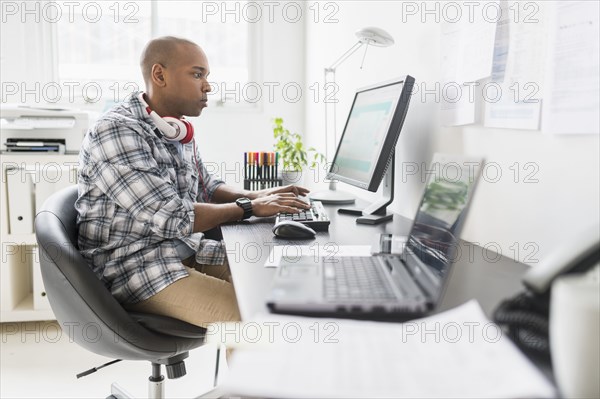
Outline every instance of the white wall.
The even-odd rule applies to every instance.
[[[297,97],[292,87],[287,94],[283,93],[284,85],[304,87],[304,27],[301,20],[295,23],[285,21],[281,12],[284,2],[278,6],[271,22],[266,13],[259,21],[260,26],[259,43],[257,47],[257,63],[260,69],[258,78],[251,83],[260,85],[263,99],[256,108],[241,107],[221,108],[213,106],[205,109],[200,117],[191,119],[195,126],[197,143],[205,161],[213,171],[220,174],[230,184],[242,187],[243,175],[241,175],[244,151],[272,151],[274,143],[271,120],[275,117],[283,117],[288,128],[293,131],[304,132],[304,103],[302,95]],[[44,51],[42,36],[48,33],[48,27],[34,21],[33,17],[26,18],[25,23],[21,23],[20,18],[14,17],[1,25],[1,82],[25,83],[29,87],[34,87],[35,82],[49,83],[52,75],[48,70],[52,63],[50,57]],[[92,110],[101,112],[103,105],[98,103]],[[273,95],[270,99],[268,84],[273,86]],[[206,52],[210,59],[211,49],[205,48]],[[72,103],[64,106],[77,106]],[[216,97],[221,98],[217,92]]]
[[[337,69],[336,78],[339,89],[336,97],[339,102],[337,108],[337,127],[338,139],[341,134],[354,93],[357,88],[410,73],[418,82],[438,82],[440,74],[439,62],[435,54],[439,53],[440,40],[438,27],[419,24],[399,24],[397,17],[398,6],[390,2],[338,2],[339,9],[334,16],[340,21],[336,23],[319,23],[307,22],[307,52],[306,63],[307,83],[323,82],[323,69],[333,63],[339,56],[356,42],[355,31],[365,26],[375,26],[385,29],[396,39],[396,45],[386,48],[369,48],[362,71],[360,65],[363,54],[362,48]],[[437,128],[438,110],[435,104],[421,102],[418,96],[411,100],[410,111],[407,116],[403,131],[398,142],[396,175],[399,176],[402,168],[401,162],[418,162],[429,157],[438,137],[434,133]],[[404,215],[413,215],[416,203],[420,197],[422,187],[416,179],[410,178],[406,179],[398,178],[397,182],[394,209]],[[306,128],[309,141],[324,147],[324,117],[325,103],[321,102],[308,101],[306,111]],[[364,195],[368,193],[358,191],[341,183],[338,188]]]
[[[343,127],[354,91],[360,87],[408,73],[429,87],[441,80],[440,51],[440,25],[434,22],[421,23],[417,17],[401,22],[402,2],[339,1],[337,2],[303,3],[304,15],[299,23],[283,20],[279,11],[273,23],[263,18],[260,61],[261,69],[260,85],[264,81],[278,83],[272,102],[265,100],[257,110],[229,110],[209,108],[194,122],[198,131],[198,141],[205,159],[216,164],[217,168],[230,184],[241,185],[241,179],[234,173],[244,150],[272,150],[271,117],[282,116],[290,130],[304,133],[308,143],[324,151],[324,105],[321,98],[314,100],[314,84],[323,85],[323,70],[355,43],[354,31],[367,26],[378,26],[388,31],[397,42],[390,48],[369,48],[363,70],[359,69],[362,49],[337,69],[337,81],[339,85],[337,116],[339,135]],[[439,106],[429,95],[425,102],[418,92],[412,99],[409,112],[397,147],[396,198],[391,209],[407,217],[413,217],[424,186],[422,178],[402,175],[402,162],[429,162],[435,151],[476,155],[501,165],[504,179],[494,184],[481,181],[463,235],[467,240],[490,245],[497,243],[503,254],[513,256],[519,247],[517,259],[534,263],[567,238],[576,234],[582,226],[599,221],[599,142],[597,136],[546,136],[540,132],[489,129],[477,124],[461,128],[443,128],[439,122]],[[2,81],[46,81],[49,60],[38,42],[44,33],[36,24],[3,23],[1,33],[2,46],[1,65]],[[516,162],[537,164],[539,183],[527,184],[523,182],[527,170],[521,169],[520,181],[514,184],[511,166]],[[296,82],[305,88],[300,102],[286,101],[281,90],[284,84]],[[313,188],[326,188],[325,183],[307,180]],[[352,187],[340,183],[339,187],[352,192]],[[368,193],[353,190],[360,195],[372,198]],[[337,21],[326,23],[326,16]]]
[[[407,217],[413,218],[424,186],[422,179],[402,176],[401,162],[429,162],[434,152],[453,152],[479,156],[500,165],[503,176],[497,184],[480,181],[462,237],[500,251],[504,255],[532,264],[541,260],[554,248],[589,224],[599,222],[599,156],[600,148],[598,136],[549,136],[537,131],[523,131],[485,128],[480,124],[457,128],[445,128],[440,125],[438,113],[439,106],[430,95],[425,102],[418,93],[412,99],[407,119],[398,144],[396,158],[396,198],[391,208]],[[323,70],[355,42],[354,31],[367,26],[377,26],[389,32],[396,40],[394,47],[369,49],[363,70],[359,69],[361,50],[338,68],[337,79],[340,88],[337,118],[339,135],[343,127],[354,91],[360,87],[406,73],[413,75],[419,83],[426,82],[428,88],[440,81],[440,25],[430,17],[425,24],[417,18],[409,18],[406,23],[401,22],[402,2],[352,2],[338,2],[337,24],[306,22],[306,84],[322,80]],[[308,101],[306,107],[306,127],[309,142],[322,143],[324,104]],[[523,169],[527,162],[537,164],[536,183],[525,183],[525,177],[535,169]],[[519,162],[520,174],[515,184],[513,165]],[[364,194],[344,184],[339,184],[337,188]],[[323,183],[314,186],[324,187]]]
[[[291,23],[277,17],[272,24],[266,17],[261,21],[261,39],[259,62],[261,66],[260,76],[256,83],[262,88],[263,100],[257,109],[225,109],[209,108],[203,111],[202,117],[194,118],[195,125],[199,130],[197,137],[204,158],[217,164],[221,170],[222,177],[230,184],[241,187],[243,178],[239,173],[243,159],[243,151],[272,151],[274,142],[272,128],[272,118],[282,117],[290,130],[304,132],[304,101],[301,95],[297,96],[293,87],[297,86],[302,89],[305,85],[303,64],[304,54],[304,28],[301,22]],[[269,86],[273,87],[273,96],[269,95]],[[287,95],[283,89],[286,84],[289,88]],[[232,171],[238,169],[237,178]]]

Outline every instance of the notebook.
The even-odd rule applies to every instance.
[[[424,315],[435,309],[444,292],[459,245],[459,235],[466,218],[469,203],[473,195],[483,161],[469,157],[435,153],[432,165],[421,173],[427,180],[423,194],[402,254],[381,254],[373,256],[305,256],[291,260],[282,259],[273,281],[273,285],[267,301],[268,308],[274,313],[315,316],[381,320],[406,320]]]

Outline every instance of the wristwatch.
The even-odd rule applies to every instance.
[[[236,200],[236,204],[244,210],[244,212],[243,216],[241,220],[244,220],[249,218],[253,215],[252,206],[251,200],[247,198],[243,197]]]

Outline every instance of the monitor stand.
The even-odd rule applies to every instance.
[[[310,199],[322,202],[324,204],[340,205],[347,204],[351,204],[355,202],[355,196],[351,194],[341,191],[337,191],[336,187],[338,182],[335,180],[331,180],[329,184],[329,190],[316,192],[308,195]]]
[[[394,196],[394,185],[395,157],[394,153],[391,154],[391,163],[388,167],[383,179],[383,189],[382,198],[363,209],[355,208],[342,208],[338,209],[338,213],[355,215],[359,216],[356,220],[356,224],[378,224],[393,219],[393,213],[387,211],[387,206],[392,203]]]

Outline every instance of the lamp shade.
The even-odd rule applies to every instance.
[[[359,40],[359,42],[381,47],[385,47],[393,45],[395,42],[392,36],[388,33],[382,29],[375,27],[367,27],[356,31],[355,34]]]

